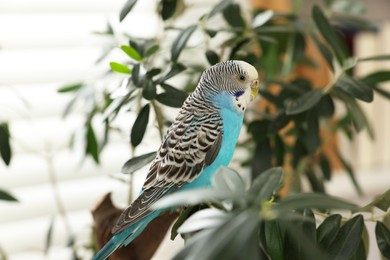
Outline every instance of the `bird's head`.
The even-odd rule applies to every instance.
[[[258,94],[259,86],[259,76],[257,70],[251,65],[243,61],[235,60],[230,60],[228,61],[222,62],[215,65],[206,70],[202,75],[200,82],[203,89],[207,88],[207,93],[211,96],[213,101],[220,107],[231,108],[240,111],[245,111],[246,108],[250,101],[254,100]]]

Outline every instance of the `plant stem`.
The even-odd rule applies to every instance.
[[[53,162],[53,156],[51,152],[45,154],[46,162],[47,160],[48,170],[49,180],[51,185],[54,197],[55,202],[59,213],[62,216],[64,224],[69,236],[71,236],[72,232],[71,228],[64,205],[59,192],[58,186],[58,182],[56,176],[54,167]]]
[[[150,102],[154,110],[156,117],[158,128],[161,141],[162,140],[163,140],[164,133],[163,132],[163,116],[160,109],[158,107],[155,101],[153,100],[150,101]]]

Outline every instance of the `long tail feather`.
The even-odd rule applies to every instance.
[[[113,239],[111,239],[94,257],[93,260],[103,260],[109,257],[120,245],[114,243]]]
[[[109,257],[114,251],[123,246],[125,246],[131,243],[146,227],[160,212],[154,212],[154,213],[142,219],[133,225],[113,236],[109,242],[96,254],[93,260],[103,260]]]

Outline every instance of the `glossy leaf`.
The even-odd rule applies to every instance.
[[[335,111],[335,105],[331,95],[324,95],[321,99],[317,105],[317,111],[319,116],[323,117],[328,118],[333,116]]]
[[[224,9],[222,13],[224,18],[230,26],[234,28],[234,27],[239,28],[244,28],[245,26],[245,22],[241,15],[241,10],[240,5],[236,4],[230,4]]]
[[[284,260],[284,251],[285,247],[284,242],[285,238],[284,237],[284,233],[279,224],[276,220],[272,221],[265,221],[263,225],[263,230],[262,228],[261,233],[263,237],[263,243],[265,244],[266,250],[266,251],[272,260]]]
[[[180,108],[187,97],[188,96],[181,95],[183,96],[178,96],[177,93],[169,92],[165,92],[160,94],[159,93],[156,97],[156,100],[162,104],[166,105],[171,107]]]
[[[329,161],[327,157],[324,153],[321,153],[319,159],[319,163],[323,176],[326,180],[330,180],[331,178],[332,169]]]
[[[219,210],[215,208],[208,208],[197,212],[192,215],[182,224],[178,230],[179,233],[188,233],[197,231],[210,228],[215,228],[215,227],[220,225],[224,222],[226,222],[227,218],[228,217],[226,212]]]
[[[160,46],[158,44],[154,44],[145,51],[145,55],[143,56],[148,57],[154,54],[159,50]]]
[[[181,226],[196,209],[198,207],[189,206],[191,207],[184,207],[179,216],[173,225],[171,230],[171,234],[170,239],[173,240],[175,239],[178,234],[178,230]]]
[[[359,58],[358,60],[359,62],[368,61],[377,61],[390,60],[390,55],[388,54],[384,54],[386,55],[379,55],[362,58]]]
[[[97,164],[98,162],[99,164],[99,148],[95,133],[93,128],[91,124],[88,124],[87,126],[86,141],[86,154],[90,154]]]
[[[136,0],[128,0],[124,6],[122,8],[120,14],[119,20],[121,23],[124,19],[132,9],[136,3],[138,1]]]
[[[210,65],[214,65],[220,61],[220,59],[217,53],[211,50],[207,50],[206,53],[206,57]]]
[[[18,200],[12,195],[8,192],[1,189],[0,190],[0,200],[2,200],[12,202],[17,202]]]
[[[311,36],[317,48],[325,59],[329,67],[332,71],[334,71],[333,60],[333,56],[331,52],[318,38],[315,34],[311,34]]]
[[[126,65],[115,62],[110,62],[110,68],[114,71],[119,73],[130,74],[131,74],[132,70],[128,67]]]
[[[343,64],[344,60],[348,57],[348,53],[347,48],[345,43],[335,31],[333,27],[332,27],[322,11],[317,5],[315,5],[312,10],[312,17],[315,22],[315,23],[324,39],[325,39],[332,48],[335,54],[337,59],[339,62],[339,64]]]
[[[124,45],[122,45],[121,48],[128,56],[134,60],[138,61],[142,60],[142,59],[141,55],[137,52],[137,50],[130,46]]]
[[[382,89],[383,88],[375,87],[374,88],[375,92],[376,92],[382,96],[388,99],[390,99],[390,92]]]
[[[279,204],[274,205],[275,210],[293,210],[309,208],[316,209],[344,209],[353,211],[354,210],[358,210],[359,208],[358,206],[352,203],[343,200],[333,196],[327,195],[320,193],[298,193],[289,195],[282,200]]]
[[[141,142],[143,138],[146,131],[147,125],[149,121],[150,104],[146,104],[141,110],[138,115],[131,130],[131,143],[133,147],[134,147],[138,146]]]
[[[171,49],[171,60],[173,61],[177,61],[179,57],[180,54],[184,48],[187,42],[191,36],[193,32],[197,29],[197,25],[192,25],[188,27],[181,31],[174,41],[173,41]]]
[[[381,222],[377,221],[375,229],[375,233],[378,247],[382,255],[387,258],[390,258],[390,230]]]
[[[160,2],[161,8],[160,12],[161,14],[161,18],[162,16],[163,20],[167,20],[173,16],[176,10],[177,5],[178,1],[179,0],[163,0]]]
[[[282,138],[277,134],[274,137],[274,148],[273,146],[274,155],[276,158],[276,165],[279,166],[283,166],[284,164],[284,159],[285,153],[286,151],[284,142]]]
[[[156,98],[157,94],[157,89],[156,85],[153,81],[149,80],[144,85],[142,93],[143,97],[148,100],[152,100]]]
[[[372,88],[371,88],[362,82],[351,77],[346,76],[339,78],[339,79],[336,83],[335,87],[340,88],[347,93],[352,96],[363,101],[368,102],[372,102],[373,100],[373,92]]]
[[[342,216],[338,214],[334,214],[324,219],[317,229],[317,243],[325,250],[327,250],[332,243],[336,237],[340,228]]]
[[[320,134],[319,124],[319,120],[318,115],[316,110],[310,110],[307,114],[307,131],[306,142],[309,153],[314,154],[315,154],[317,150],[321,143]]]
[[[146,77],[150,79],[151,79],[155,76],[161,73],[162,70],[159,68],[153,68],[151,69],[146,73]]]
[[[260,174],[254,179],[248,193],[252,196],[256,198],[256,201],[266,201],[270,199],[274,194],[275,196],[282,186],[283,168],[281,167],[274,167],[276,168],[271,168]]]
[[[270,143],[270,141],[267,137],[266,139],[264,139],[256,145],[255,152],[252,160],[251,171],[252,175],[252,179],[256,178],[257,176],[266,170],[272,167],[272,151]]]
[[[272,10],[267,10],[258,14],[253,18],[252,27],[255,28],[259,27],[263,25],[267,22],[273,17],[274,13]]]
[[[307,92],[296,99],[295,100],[291,100],[287,103],[286,108],[286,114],[289,115],[298,114],[308,110],[317,104],[321,99],[323,95],[322,90],[323,89],[314,89],[312,90]]]
[[[74,92],[80,89],[84,84],[82,83],[75,83],[77,84],[73,84],[65,86],[62,87],[57,90],[58,93],[61,93]]]
[[[186,68],[183,64],[179,63],[174,63],[171,67],[171,68],[166,75],[156,81],[159,83],[162,83],[167,80],[171,78],[184,71]]]
[[[141,73],[141,64],[137,63],[139,64],[134,65],[131,75],[132,82],[133,82],[135,86],[141,88],[143,83],[143,75]]]
[[[310,185],[313,192],[325,193],[325,188],[324,183],[317,175],[313,169],[309,168],[305,170],[305,173]]]
[[[355,176],[355,173],[351,165],[343,158],[339,152],[336,152],[336,154],[343,167],[344,168],[351,179],[352,182],[356,190],[360,195],[364,193],[363,192]]]
[[[221,166],[216,172],[212,180],[213,187],[216,189],[225,191],[229,191],[233,193],[240,193],[244,195],[245,191],[245,184],[243,180],[239,174],[233,170],[225,166]]]
[[[374,207],[378,208],[385,212],[390,208],[390,190],[389,188],[386,192],[376,198],[370,203],[362,208],[364,210],[371,211],[373,207]]]
[[[332,259],[339,260],[350,259],[354,254],[358,248],[362,235],[364,223],[363,217],[360,215],[358,215],[346,222],[340,229],[336,237],[331,244],[327,250],[331,258]]]
[[[214,6],[212,10],[209,12],[208,17],[209,18],[213,17],[216,14],[223,11],[226,8],[231,4],[232,4],[233,1],[231,0],[221,0],[218,4]]]
[[[384,70],[380,70],[382,71],[376,71],[372,73],[367,75],[364,77],[360,78],[360,81],[367,85],[372,87],[379,83],[385,82],[386,81],[390,81],[390,71]]]
[[[10,134],[9,130],[8,123],[3,122],[1,123],[0,124],[0,154],[5,164],[8,165],[10,164],[12,156],[12,152],[10,142]]]
[[[123,166],[121,172],[124,174],[131,174],[140,169],[152,161],[156,156],[156,152],[151,152],[146,154],[145,154],[129,159]]]

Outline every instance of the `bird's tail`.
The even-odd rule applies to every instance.
[[[152,221],[160,212],[153,212],[155,213],[148,216],[131,226],[125,229],[112,237],[110,241],[94,256],[93,260],[103,260],[107,258],[116,250],[121,247],[129,244],[144,230],[151,220]]]
[[[115,244],[113,239],[112,239],[94,256],[93,260],[103,260],[109,257],[120,245],[121,244]]]

